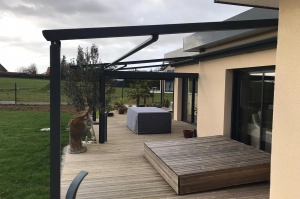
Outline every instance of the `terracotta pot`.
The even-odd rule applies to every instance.
[[[124,108],[118,108],[118,113],[120,114],[124,114],[126,109]]]
[[[194,132],[195,131],[189,130],[183,130],[184,138],[193,138]]]

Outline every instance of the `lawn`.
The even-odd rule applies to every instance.
[[[0,135],[1,139],[0,156],[0,199],[11,198],[49,198],[50,189],[49,188],[50,184],[49,177],[50,164],[49,131],[40,131],[41,128],[49,127],[49,112],[44,111],[0,110],[0,124],[1,128]],[[66,129],[68,120],[74,115],[70,113],[61,113],[61,149],[68,144],[68,132]]]
[[[152,100],[152,97],[148,99],[147,98],[146,104],[149,104],[156,103],[160,104],[161,98],[161,94],[159,93],[154,93],[154,97]],[[115,100],[112,101],[117,101],[118,99],[122,97],[122,88],[116,88],[115,95]],[[164,96],[164,98],[169,100],[170,102],[173,101],[173,93],[165,93]],[[126,91],[129,89],[124,87],[123,92],[124,103],[128,104],[128,100],[126,95]],[[131,99],[130,101],[129,99],[129,103],[134,104],[136,103],[136,100]],[[142,104],[144,103],[143,99],[141,99],[140,102],[140,104]]]
[[[15,99],[15,82],[17,86],[16,95],[17,93],[17,103],[24,102],[48,102],[50,101],[49,82],[51,81],[44,79],[20,78],[2,78],[1,76],[0,81],[0,101],[14,101]],[[62,95],[62,101],[66,103],[66,96]]]
[[[17,88],[16,92],[17,96],[17,103],[28,102],[50,102],[50,94],[49,89],[50,91],[49,82],[51,81],[44,79],[20,78],[0,78],[0,101],[15,101],[15,83],[17,84]],[[147,99],[147,104],[152,104],[152,102],[156,103],[160,103],[160,93],[155,93],[153,99],[151,98]],[[117,88],[116,86],[116,91],[114,95],[114,99],[113,102],[118,101],[118,99],[122,97],[122,88]],[[64,81],[62,81],[62,85],[61,87],[62,91],[61,100],[63,102],[67,102],[67,97],[63,93]],[[173,93],[165,93],[165,99],[168,99],[169,101],[173,101]],[[126,92],[127,88],[124,88],[123,93],[124,103],[128,104],[128,101],[126,97]],[[134,100],[130,100],[129,103],[134,104],[137,102]],[[143,100],[141,99],[140,103],[143,104]]]

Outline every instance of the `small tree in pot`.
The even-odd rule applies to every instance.
[[[124,114],[126,110],[126,108],[123,102],[123,100],[121,97],[115,104],[115,105],[117,109],[119,114]]]
[[[163,102],[164,107],[168,108],[170,105],[170,101],[168,99],[164,99]]]

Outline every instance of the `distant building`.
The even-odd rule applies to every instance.
[[[160,82],[162,83],[160,84],[164,84],[162,85],[161,86],[161,90],[163,85],[164,88],[163,89],[164,92],[173,92],[174,90],[174,80],[164,80]],[[165,72],[170,73],[174,73],[174,68],[170,66],[168,66],[162,71]],[[166,56],[165,57],[166,59]]]
[[[6,68],[1,64],[0,65],[0,72],[7,72]]]
[[[50,75],[50,67],[48,67],[46,73],[46,75]]]

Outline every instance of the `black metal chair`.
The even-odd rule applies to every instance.
[[[75,199],[76,197],[77,191],[79,186],[84,178],[84,177],[89,173],[85,171],[81,171],[74,179],[70,185],[67,192],[66,197],[66,199]]]

